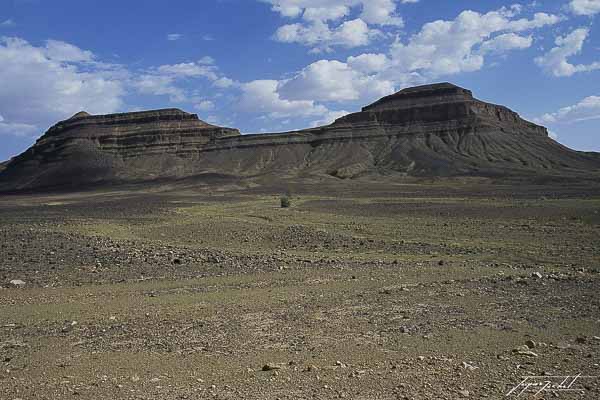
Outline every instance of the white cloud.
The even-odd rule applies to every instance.
[[[182,37],[183,39],[183,35],[178,33],[172,33],[167,35],[167,40],[172,41],[176,41],[181,39]]]
[[[0,136],[3,135],[26,136],[31,136],[38,133],[38,127],[34,125],[29,124],[17,123],[10,123],[6,122],[0,114]]]
[[[204,57],[197,62],[194,62],[165,65],[149,69],[145,71],[131,80],[131,85],[139,92],[143,94],[163,96],[164,95],[169,96],[169,100],[174,103],[181,103],[195,100],[187,92],[189,91],[182,87],[181,82],[187,82],[188,80],[201,78],[209,81],[216,87],[223,89],[233,86],[234,82],[230,79],[221,75],[217,66],[213,65],[214,61],[211,57]]]
[[[163,65],[156,68],[156,72],[160,75],[163,75],[181,78],[190,77],[195,78],[200,77],[204,77],[212,81],[219,79],[216,73],[216,67],[204,65],[199,63],[191,62],[189,63],[183,63],[171,65]]]
[[[552,48],[548,53],[535,59],[536,64],[542,68],[548,73],[558,77],[568,77],[580,72],[588,72],[600,69],[600,62],[596,62],[586,65],[582,64],[576,65],[569,63],[568,58],[581,53],[584,44],[589,34],[589,30],[585,28],[580,28],[563,37],[558,37],[555,41],[556,47]]]
[[[171,75],[146,74],[136,77],[132,83],[132,86],[141,94],[161,96],[165,95],[169,96],[169,100],[174,103],[179,103],[187,101],[188,98],[183,89],[175,85],[176,76]]]
[[[80,62],[92,62],[94,58],[93,52],[83,50],[71,44],[65,42],[54,40],[46,40],[46,56],[50,59],[54,61],[67,62],[71,62],[75,63]]]
[[[382,36],[382,32],[371,25],[403,27],[403,19],[396,15],[397,4],[398,0],[260,0],[271,4],[274,11],[285,17],[296,19],[300,18],[302,22],[284,25],[279,28],[274,35],[275,40],[287,43],[297,43],[311,47],[313,52],[330,51],[336,46],[351,48],[368,45],[375,39]],[[358,17],[355,10],[360,10]]]
[[[406,72],[417,72],[433,77],[480,70],[484,65],[485,60],[484,53],[491,48],[497,51],[502,50],[502,46],[508,47],[503,50],[522,48],[527,43],[522,39],[515,43],[516,36],[500,36],[506,34],[530,30],[559,23],[560,17],[537,12],[532,19],[514,19],[522,8],[514,6],[482,14],[472,11],[464,11],[454,20],[450,21],[440,20],[425,24],[419,33],[411,37],[407,43],[397,40],[392,46],[390,54],[394,68]]]
[[[0,23],[0,27],[12,27],[16,26],[16,24],[12,19],[8,19]]]
[[[20,38],[0,38],[0,81],[2,85],[0,92],[0,111],[7,120],[29,125],[44,125],[69,116],[83,109],[93,113],[109,113],[118,110],[122,104],[122,98],[125,92],[123,83],[119,80],[111,77],[111,71],[106,70],[105,66],[89,62],[95,58],[92,53],[63,42],[48,41],[44,47],[37,47]],[[86,63],[85,68],[81,63]]]
[[[345,62],[321,60],[311,64],[290,80],[283,82],[279,90],[282,98],[294,100],[338,101],[371,100],[392,93],[395,86],[389,81],[377,79],[353,69]]]
[[[356,19],[342,23],[337,28],[331,29],[327,23],[321,21],[317,21],[310,25],[298,24],[300,23],[284,25],[275,32],[275,39],[281,42],[288,43],[297,43],[308,46],[314,46],[313,52],[324,51],[331,51],[332,46],[338,46],[351,48],[368,45],[372,39],[380,35],[381,31],[374,29],[370,29],[366,23],[360,19]]]
[[[321,118],[312,122],[310,127],[316,127],[328,125],[332,123],[339,118],[340,118],[346,115],[350,114],[350,112],[343,110],[339,110],[341,111],[329,111]]]
[[[242,95],[240,99],[239,106],[242,111],[249,112],[266,114],[272,118],[307,117],[326,114],[329,110],[322,105],[317,105],[314,101],[304,100],[286,100],[281,98],[278,92],[280,83],[275,80],[258,80],[241,85]]]
[[[198,60],[199,65],[200,64],[209,65],[214,65],[216,61],[215,60],[215,59],[209,56],[205,56]]]
[[[215,105],[212,101],[208,100],[203,100],[194,105],[194,108],[199,111],[203,111],[204,112],[213,110],[215,107]]]
[[[590,120],[600,119],[600,96],[590,96],[585,98],[578,103],[574,105],[562,108],[556,112],[545,114],[539,118],[535,118],[534,122],[541,124],[566,124],[580,122]]]
[[[398,37],[385,53],[367,53],[348,57],[345,61],[331,60],[320,60],[312,63],[291,77],[278,81],[260,81],[264,92],[254,97],[261,99],[260,105],[253,108],[257,113],[262,109],[272,115],[288,116],[291,111],[274,113],[271,109],[279,110],[303,101],[333,103],[356,102],[366,103],[391,93],[400,88],[433,80],[441,76],[479,70],[485,65],[486,58],[491,55],[503,55],[510,51],[529,48],[533,43],[533,30],[558,23],[561,17],[538,12],[529,18],[518,17],[524,7],[512,6],[482,14],[472,11],[464,11],[453,20],[439,20],[424,25],[419,32],[403,40]],[[310,25],[298,23],[279,39],[318,46],[332,42],[331,37],[309,36],[316,33],[305,27],[322,27],[325,36],[331,32],[326,20],[343,18],[348,15],[343,9],[333,7],[342,4],[336,1],[328,2],[315,1],[309,3],[313,7],[327,3],[332,8],[319,19],[316,12],[307,13],[308,1],[295,1],[279,2],[275,9],[284,16],[308,20]],[[249,106],[251,102],[248,87],[244,87],[244,102]],[[315,103],[311,103],[306,110],[314,110]],[[272,109],[267,105],[270,100],[274,103]],[[326,116],[336,112],[327,109]]]
[[[510,50],[519,49],[525,49],[530,47],[533,43],[533,37],[531,36],[524,37],[514,33],[507,33],[495,37],[492,39],[485,42],[481,45],[481,52],[484,53],[490,52],[497,53],[503,53]]]
[[[367,0],[362,2],[363,10],[361,16],[365,21],[372,24],[385,25],[404,26],[403,18],[394,15],[396,10],[396,5],[394,0]]]
[[[320,60],[309,65],[290,79],[281,82],[277,90],[283,100],[308,100],[334,102],[360,101],[367,102],[391,93],[397,88],[420,83],[441,76],[479,70],[485,65],[486,56],[490,54],[503,54],[512,50],[529,48],[533,42],[533,36],[520,34],[543,26],[555,24],[560,21],[559,17],[542,13],[534,14],[532,18],[517,18],[522,9],[519,5],[482,14],[472,11],[464,11],[453,20],[448,21],[440,20],[425,24],[419,32],[404,41],[397,39],[391,46],[388,54],[378,54],[368,53],[349,57],[345,62],[333,60]]]
[[[232,87],[237,85],[237,83],[233,80],[229,78],[225,77],[221,77],[213,82],[213,85],[218,88],[225,89]]]
[[[572,12],[577,15],[585,15],[589,16],[594,15],[600,12],[600,0],[571,0],[569,7]]]
[[[361,9],[360,18],[369,24],[390,25],[402,25],[402,19],[395,15],[397,0],[260,0],[272,4],[272,9],[285,17],[294,18],[301,17],[306,20],[311,21],[317,20],[321,21],[336,20],[346,17],[355,9]]]
[[[389,63],[389,60],[385,54],[374,54],[369,53],[365,54],[362,54],[358,56],[351,56],[347,59],[347,63],[353,70],[369,74],[381,71],[385,69]]]

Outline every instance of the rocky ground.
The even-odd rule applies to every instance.
[[[346,183],[333,187],[293,185],[282,188],[143,190],[0,197],[0,399],[20,399],[418,399],[503,398],[526,377],[581,376],[571,385],[574,391],[544,392],[535,397],[533,387],[518,396],[522,386],[507,398],[599,399],[600,391],[600,337],[600,194],[581,186],[489,186],[480,182],[430,184],[370,185],[367,191]],[[292,208],[280,209],[279,195],[291,190]]]

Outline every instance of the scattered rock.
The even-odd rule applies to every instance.
[[[460,390],[459,393],[462,397],[468,397],[470,396],[470,392],[467,390]]]
[[[282,368],[280,364],[268,363],[269,364],[265,364],[262,368],[262,371],[270,371],[279,370]]]
[[[77,325],[77,321],[73,321],[68,323],[64,326],[63,327],[61,331],[64,333],[66,333],[71,332],[76,325]]]
[[[529,349],[533,349],[537,346],[536,342],[532,340],[528,340],[525,344]]]
[[[467,362],[462,362],[462,367],[467,370],[472,371],[473,371],[479,368]]]
[[[531,351],[529,347],[527,345],[523,345],[513,349],[513,353],[520,355],[531,357],[538,357],[538,354],[535,353]]]

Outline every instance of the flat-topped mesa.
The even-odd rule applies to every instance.
[[[209,124],[199,119],[196,114],[187,113],[178,109],[162,109],[158,110],[103,115],[91,115],[83,111],[66,120],[60,122],[51,127],[36,143],[31,150],[38,155],[44,154],[49,157],[57,153],[56,148],[67,147],[74,147],[93,143],[98,151],[124,158],[146,156],[151,153],[175,153],[180,154],[197,151],[207,144],[220,138],[241,135],[237,129],[225,128]]]
[[[84,135],[91,134],[95,136],[102,136],[102,127],[105,134],[110,130],[112,134],[122,136],[143,131],[154,134],[158,130],[167,128],[172,134],[183,133],[192,133],[209,134],[205,131],[213,130],[216,137],[240,134],[238,130],[218,127],[200,120],[196,114],[188,113],[178,109],[161,109],[157,110],[101,115],[91,115],[83,110],[66,120],[59,122],[49,129],[46,135],[51,136],[61,135],[76,130],[76,135]],[[117,125],[119,129],[110,129]]]
[[[78,186],[199,177],[205,174],[248,178],[324,176],[344,179],[375,175],[450,176],[454,175],[501,176],[507,174],[586,174],[591,171],[600,172],[600,155],[572,151],[549,138],[545,128],[521,119],[518,114],[505,107],[477,100],[470,91],[448,83],[441,83],[402,90],[365,107],[361,111],[338,119],[331,125],[286,133],[251,135],[241,135],[238,130],[211,125],[199,119],[196,115],[176,109],[171,109],[104,115],[91,115],[82,111],[50,128],[30,149],[0,166],[0,191]]]
[[[472,92],[468,90],[449,83],[441,83],[404,89],[394,94],[382,98],[374,103],[363,108],[362,112],[390,110],[400,110],[410,108],[428,106],[441,104],[460,103],[468,102],[474,100]]]
[[[484,102],[473,97],[471,91],[449,83],[440,83],[404,89],[381,99],[363,108],[361,112],[349,115],[340,119],[336,123],[341,124],[346,123],[375,122],[380,125],[409,126],[437,124],[441,123],[457,126],[466,125],[483,129],[488,128],[503,128],[513,130],[521,134],[530,134],[548,136],[545,128],[524,120],[515,112],[506,107]]]
[[[206,146],[221,138],[240,135],[239,130],[212,125],[200,120],[197,115],[174,109],[159,110],[103,115],[91,115],[83,111],[53,126],[26,151],[2,166],[2,178],[23,186],[35,187],[86,184],[93,182],[147,179],[159,176],[176,176],[189,174],[193,161]]]

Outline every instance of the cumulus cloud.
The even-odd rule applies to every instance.
[[[403,19],[396,15],[397,0],[261,0],[271,4],[274,11],[285,17],[297,19],[301,19],[301,22],[280,26],[273,36],[276,40],[287,43],[297,43],[311,47],[313,52],[328,51],[337,46],[351,48],[368,45],[376,38],[383,36],[382,31],[371,26],[392,26],[399,27],[403,26]],[[361,10],[357,17],[350,19],[355,10]]]
[[[260,113],[265,114],[272,118],[307,117],[324,115],[329,111],[325,106],[316,104],[313,100],[290,100],[282,99],[278,91],[281,82],[274,80],[257,80],[241,85],[242,93],[239,104],[240,109],[245,112]]]
[[[356,71],[369,74],[381,71],[385,69],[389,63],[388,57],[384,54],[375,54],[367,53],[356,56],[351,56],[347,59],[347,63],[349,67]]]
[[[600,119],[600,96],[590,96],[585,98],[576,104],[562,108],[554,113],[548,113],[534,119],[534,122],[541,124],[566,124],[580,122],[590,120]]]
[[[284,99],[301,100],[331,101],[335,102],[358,101],[366,102],[391,93],[398,87],[420,83],[442,76],[478,70],[485,65],[486,56],[490,54],[503,54],[509,51],[532,47],[533,35],[524,33],[544,26],[556,24],[561,20],[558,16],[542,13],[535,14],[530,18],[520,18],[521,6],[512,6],[483,14],[472,11],[464,11],[453,20],[439,20],[424,25],[420,31],[404,41],[397,39],[390,47],[388,53],[367,53],[349,57],[345,62],[333,60],[320,60],[308,66],[279,86],[279,92]]]
[[[191,79],[205,79],[217,88],[227,88],[233,86],[233,81],[228,78],[221,75],[217,66],[214,65],[215,60],[210,57],[204,57],[196,62],[163,65],[149,69],[131,79],[131,85],[140,93],[149,95],[168,96],[170,102],[179,103],[193,101],[193,98],[183,86],[181,83]]]
[[[513,33],[508,33],[497,36],[492,39],[485,42],[481,45],[481,52],[484,53],[492,52],[495,53],[502,53],[510,50],[521,49],[525,49],[531,47],[533,40],[533,36],[521,36],[517,34]]]
[[[286,43],[297,43],[309,46],[316,46],[313,52],[326,51],[330,51],[332,46],[340,46],[350,48],[364,46],[370,43],[373,38],[382,35],[380,31],[369,28],[367,24],[361,19],[354,19],[356,20],[346,21],[336,28],[332,29],[324,22],[318,21],[309,26],[301,24],[289,24],[281,27],[275,32],[275,37],[278,41]]]
[[[164,95],[169,96],[169,100],[174,103],[178,103],[185,102],[188,98],[184,90],[175,84],[176,76],[170,75],[148,74],[144,74],[137,77],[133,80],[132,85],[140,94],[163,96]]]
[[[48,58],[55,61],[76,63],[91,62],[94,60],[94,56],[91,51],[83,50],[71,44],[65,42],[54,40],[47,40],[45,52]]]
[[[283,98],[295,100],[311,99],[318,101],[348,101],[377,98],[392,93],[394,89],[393,82],[377,79],[376,77],[365,74],[352,68],[345,62],[321,60],[310,65],[290,80],[283,82],[279,90]],[[356,64],[356,59],[352,60]]]
[[[397,0],[260,0],[271,4],[273,11],[280,13],[283,17],[296,18],[301,17],[308,21],[313,21],[317,20],[321,21],[336,20],[346,17],[355,9],[361,9],[360,18],[369,24],[390,25],[402,26],[402,19],[396,15],[396,7]]]
[[[239,85],[238,84],[238,83],[231,79],[226,77],[222,77],[213,82],[214,86],[221,89],[225,89]]]
[[[544,71],[557,77],[568,77],[581,72],[588,72],[596,70],[600,70],[600,62],[596,62],[589,64],[579,64],[577,65],[569,63],[568,58],[581,53],[584,44],[589,34],[588,28],[580,28],[563,37],[558,37],[555,41],[556,47],[552,48],[549,52],[535,59],[536,64],[541,67]]]
[[[589,16],[594,15],[600,12],[600,0],[570,0],[569,7],[572,12],[577,15],[584,15]]]
[[[307,102],[306,109],[309,114],[317,110],[326,110],[326,115],[342,114],[328,109],[334,104],[355,103],[367,103],[407,86],[423,83],[444,76],[478,70],[484,67],[487,57],[505,54],[510,51],[530,48],[533,44],[533,30],[556,24],[561,21],[561,17],[544,13],[537,13],[527,18],[521,17],[523,6],[512,6],[485,13],[466,10],[452,20],[438,20],[424,25],[416,34],[404,39],[397,37],[385,52],[357,54],[344,60],[321,60],[314,62],[287,78],[279,81],[259,81],[262,91],[259,95],[249,90],[258,88],[244,86],[244,104],[258,113],[262,109],[272,117],[288,117],[291,113],[288,108]],[[348,7],[357,6],[360,2],[295,0],[273,2],[275,11],[286,17],[299,18],[306,22],[287,25],[283,30],[289,29],[280,40],[316,45],[332,42],[331,36],[309,36],[315,33],[310,27],[322,27],[324,35],[330,35],[332,31],[326,23],[331,20],[341,20],[349,15]],[[261,99],[260,106],[252,106],[250,93]],[[317,12],[316,6],[328,5],[328,11]],[[272,112],[284,108],[288,112]],[[366,6],[360,3],[364,15]],[[272,108],[267,105],[270,100],[274,103]],[[314,122],[324,123],[325,119]],[[375,21],[372,15],[369,21]]]
[[[96,64],[92,53],[67,43],[56,41],[49,41],[43,46],[36,47],[21,38],[0,38],[0,81],[2,85],[0,92],[0,112],[11,124],[42,125],[67,117],[83,109],[93,113],[107,113],[117,111],[123,104],[122,98],[126,92],[121,81],[112,77],[106,65]],[[22,130],[28,128],[21,125]]]
[[[343,110],[339,110],[341,111],[329,111],[319,119],[316,120],[311,122],[311,127],[315,127],[328,125],[332,123],[339,118],[340,118],[346,115],[350,114],[350,112]]]
[[[194,108],[199,111],[203,111],[204,112],[213,110],[215,108],[215,104],[212,101],[208,100],[202,100],[194,105]]]
[[[27,136],[31,136],[38,133],[38,127],[34,125],[21,123],[10,123],[4,120],[4,119],[0,114],[0,135]]]
[[[530,19],[523,18],[519,19],[515,18],[522,9],[517,6],[509,7],[483,14],[469,10],[461,12],[456,19],[450,21],[440,20],[425,24],[419,33],[412,36],[407,43],[397,40],[392,46],[390,53],[393,67],[405,71],[418,72],[431,77],[476,71],[484,67],[485,53],[491,50],[502,51],[525,48],[533,42],[514,33],[522,32],[555,24],[560,21],[560,17],[543,13],[537,13]]]
[[[214,108],[214,103],[208,99],[200,98],[197,92],[200,84],[206,83],[220,89],[234,86],[235,82],[222,74],[211,57],[204,57],[194,62],[164,65],[137,70],[129,70],[123,66],[101,62],[93,52],[62,41],[49,40],[38,47],[22,39],[2,37],[0,41],[0,110],[2,117],[0,121],[0,133],[22,136],[37,134],[58,120],[65,119],[82,110],[95,114],[103,114],[121,111],[125,108],[124,99],[126,95],[135,93],[152,96],[166,96],[173,103],[191,102],[198,110],[207,111]]]

